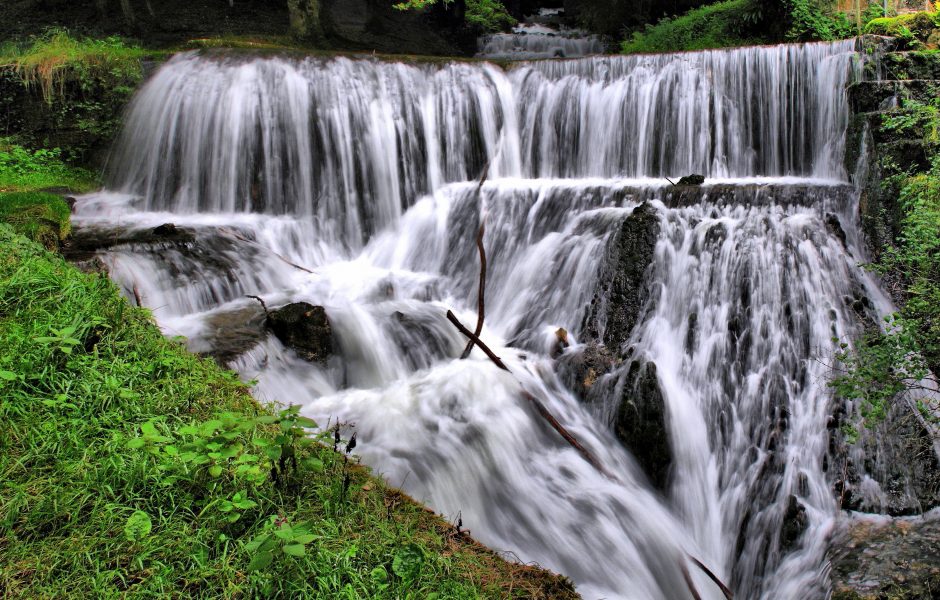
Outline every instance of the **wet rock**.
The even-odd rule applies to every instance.
[[[595,392],[598,381],[613,371],[620,361],[608,348],[602,345],[592,343],[586,345],[578,351],[567,352],[559,357],[558,371],[562,379],[571,390],[583,401],[590,401],[597,396]]]
[[[872,600],[886,598],[894,600],[926,600],[940,597],[940,516],[935,514],[925,518],[905,519],[860,519],[847,521],[841,525],[832,537],[829,550],[832,572],[833,600]]]
[[[665,490],[673,460],[669,442],[665,401],[659,386],[655,362],[634,361],[629,367],[623,380],[623,391],[614,422],[614,431],[616,435],[632,453],[656,489]]]
[[[610,246],[603,273],[599,279],[602,283],[595,297],[583,327],[588,336],[603,342],[608,348],[619,348],[626,342],[639,319],[648,299],[647,271],[652,262],[657,241],[660,235],[661,225],[656,209],[647,202],[638,207],[624,221]]]
[[[76,228],[67,243],[63,248],[63,253],[66,258],[75,262],[90,259],[96,252],[123,245],[180,245],[192,243],[196,238],[194,231],[168,223],[153,229],[125,228],[109,227],[84,227]]]
[[[940,80],[940,54],[925,52],[891,52],[883,55],[879,65],[873,63],[870,69],[866,64],[866,74],[872,79],[876,76],[881,79],[906,80]],[[880,73],[876,72],[875,67],[880,67]]]
[[[172,237],[178,234],[179,231],[174,223],[166,223],[157,227],[152,230],[153,235],[160,237]]]
[[[691,174],[683,177],[678,181],[677,185],[684,186],[698,186],[704,184],[705,180],[705,176],[698,174]]]
[[[799,539],[805,531],[808,525],[808,519],[805,508],[795,495],[789,495],[788,501],[781,530],[781,544],[783,549],[788,551],[795,547]]]
[[[829,453],[832,466],[828,473],[832,488],[843,509],[879,513],[894,516],[917,515],[940,507],[940,464],[930,432],[910,409],[900,405],[889,411],[884,421],[871,430],[860,427],[858,440],[851,443],[843,430],[844,424],[856,424],[845,403],[838,403],[829,421],[830,449]]]
[[[825,222],[827,230],[840,241],[843,248],[846,248],[847,240],[847,236],[837,215],[830,213],[826,213],[825,218]]]
[[[325,310],[322,306],[315,306],[305,302],[291,304],[270,312],[267,319],[267,326],[284,345],[292,349],[303,359],[312,362],[325,362],[333,353],[332,329]]]
[[[876,112],[888,109],[902,99],[911,99],[923,102],[928,102],[933,98],[935,82],[927,80],[893,81],[878,80],[880,81],[864,81],[856,83],[850,86],[848,92],[849,101],[852,112],[857,113],[865,113]]]
[[[264,339],[267,334],[265,327],[265,314],[260,304],[250,304],[239,309],[214,313],[206,319],[202,337],[205,344],[210,349],[199,352],[216,360],[220,365],[225,366],[254,347]]]

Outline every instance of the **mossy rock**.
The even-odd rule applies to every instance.
[[[919,12],[899,15],[894,17],[877,18],[869,22],[865,27],[864,33],[868,34],[888,36],[897,38],[902,45],[910,49],[923,49],[928,47],[928,41],[935,37],[936,30],[940,29],[940,13]]]
[[[16,232],[40,243],[48,249],[57,250],[59,246],[71,233],[70,218],[70,209],[63,197],[53,194],[38,192],[28,192],[26,193],[0,193],[0,222],[11,225]]]

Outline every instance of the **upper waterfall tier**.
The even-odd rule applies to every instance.
[[[843,179],[844,132],[847,120],[845,88],[856,71],[853,41],[830,44],[788,45],[690,53],[521,63],[507,72],[486,63],[420,65],[340,58],[330,60],[185,54],[173,58],[152,77],[136,98],[108,169],[111,186],[146,198],[146,208],[182,212],[247,211],[311,215],[331,233],[353,245],[396,218],[422,194],[449,182],[476,178],[489,163],[491,176],[572,178],[675,177],[695,172],[714,177],[794,176]]]

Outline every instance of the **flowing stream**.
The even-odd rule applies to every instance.
[[[390,481],[452,519],[458,514],[481,542],[570,576],[585,598],[690,599],[681,568],[687,565],[703,598],[724,597],[685,557],[694,555],[734,588],[738,598],[797,599],[826,597],[826,541],[839,509],[825,475],[830,407],[823,361],[862,324],[851,299],[874,287],[859,267],[856,196],[843,165],[848,114],[845,89],[857,72],[854,41],[664,55],[537,61],[502,69],[485,63],[409,64],[363,59],[298,59],[217,53],[179,55],[160,68],[137,95],[108,167],[108,189],[80,200],[77,227],[86,235],[145,232],[170,221],[189,235],[184,242],[132,242],[114,245],[99,253],[116,281],[150,308],[167,335],[185,335],[195,351],[211,351],[225,329],[259,318],[255,294],[274,307],[301,300],[325,307],[332,326],[337,355],[321,365],[304,362],[272,336],[261,336],[229,364],[256,384],[259,399],[300,405],[322,424],[339,420],[357,431],[363,460]],[[659,226],[634,327],[609,347],[627,359],[602,376],[590,398],[578,398],[552,354],[558,327],[568,329],[573,357],[604,339],[609,320],[587,327],[592,315],[614,300],[604,296],[605,270],[623,224],[641,205],[653,210]],[[657,490],[612,427],[627,384],[629,363],[655,363],[672,463],[664,488]],[[459,361],[465,340],[444,317],[451,308],[468,327],[475,323],[478,262],[474,238],[482,221],[489,264],[485,340],[513,371],[499,371],[478,351]],[[535,395],[614,477],[603,475],[541,420],[521,392]],[[674,188],[665,181],[693,173],[709,178],[701,188]],[[781,533],[792,507],[799,506],[805,524],[796,536]],[[476,181],[488,164],[490,174],[478,194]]]

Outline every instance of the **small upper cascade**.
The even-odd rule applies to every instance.
[[[529,60],[559,58],[575,58],[604,53],[605,45],[601,38],[576,29],[570,29],[564,25],[564,9],[541,8],[536,15],[528,16],[525,21],[514,27],[512,33],[497,33],[480,38],[478,57],[496,60]]]
[[[476,179],[488,164],[490,178],[674,178],[697,172],[710,178],[799,177],[845,180],[843,159],[848,110],[845,89],[857,71],[853,41],[657,55],[606,57],[518,63],[507,72],[487,63],[408,64],[366,59],[305,59],[190,53],[177,56],[161,68],[137,95],[109,166],[108,187],[144,198],[143,209],[182,212],[247,212],[302,215],[313,218],[325,238],[358,249],[377,231],[393,223],[421,196],[448,183]]]

